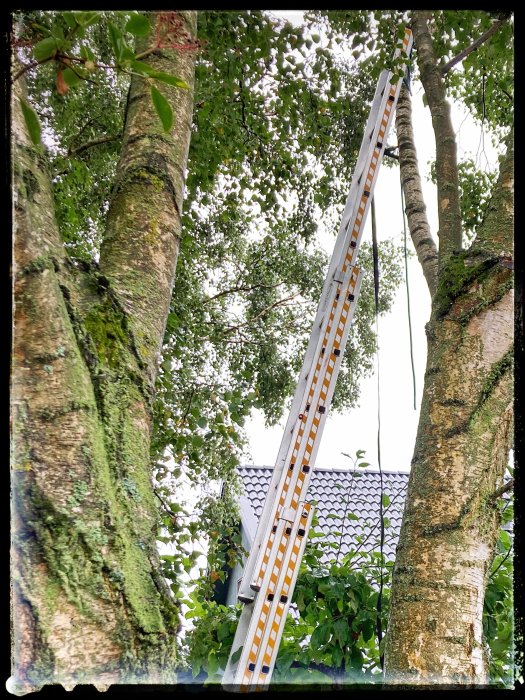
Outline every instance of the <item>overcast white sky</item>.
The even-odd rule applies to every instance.
[[[417,411],[413,406],[412,369],[411,371],[406,288],[404,283],[399,289],[392,311],[379,320],[379,361],[381,416],[381,460],[383,470],[409,471],[416,434],[426,361],[426,341],[424,327],[430,316],[430,296],[415,253],[409,260],[408,272],[417,396]],[[341,453],[355,454],[358,449],[366,450],[366,461],[377,469],[377,377],[376,373],[362,383],[359,406],[344,415],[329,413],[316,460],[316,468],[351,468],[352,462]],[[429,223],[435,239],[438,229],[436,188],[427,179],[430,161],[435,159],[435,142],[429,109],[423,105],[421,84],[417,82],[412,87],[413,120],[416,144]],[[391,237],[398,243],[404,241],[398,166],[391,168],[381,167],[375,190],[378,241]],[[481,127],[456,106],[452,104],[452,117],[458,141],[458,161],[471,155],[484,169],[489,161],[493,168],[497,162],[497,154],[487,133],[481,144]],[[287,415],[277,427],[266,428],[260,412],[256,411],[246,425],[250,442],[251,464],[273,466],[278,452]],[[300,12],[274,12],[296,21],[300,20]],[[369,216],[362,241],[371,241],[371,225]],[[396,144],[395,130],[391,129],[389,145]],[[331,256],[335,232],[331,242],[327,241],[327,251]],[[409,249],[414,251],[409,235]]]

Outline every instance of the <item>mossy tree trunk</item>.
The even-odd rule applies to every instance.
[[[14,320],[12,372],[12,485],[13,673],[9,688],[20,695],[50,683],[60,683],[69,688],[78,683],[91,683],[102,688],[112,683],[174,681],[175,641],[179,611],[161,575],[156,543],[158,518],[152,483],[149,451],[153,386],[170,301],[178,252],[184,178],[191,128],[195,52],[161,49],[144,59],[154,68],[184,78],[191,90],[162,87],[174,113],[174,129],[165,135],[153,108],[146,81],[133,76],[128,102],[122,151],[109,208],[107,229],[99,266],[74,267],[64,252],[54,214],[52,186],[43,151],[30,142],[18,102],[23,86],[18,80],[13,91],[14,291]],[[197,26],[195,12],[183,12],[185,30],[193,37]]]
[[[440,200],[439,269],[430,320],[427,326],[428,354],[421,412],[394,572],[385,653],[385,667],[387,683],[414,684],[485,684],[488,680],[482,625],[483,604],[488,573],[494,556],[499,520],[494,493],[501,486],[512,441],[513,409],[512,373],[513,339],[512,248],[513,227],[513,147],[511,138],[484,222],[468,250],[458,251],[457,209],[458,203],[455,145],[450,142],[437,149],[438,196]],[[419,66],[434,121],[437,146],[449,129],[445,122],[449,113],[442,86],[437,83],[427,12],[415,12],[413,26]],[[407,211],[412,195],[407,191]],[[400,142],[407,134],[399,133]]]

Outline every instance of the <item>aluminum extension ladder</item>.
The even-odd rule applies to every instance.
[[[402,78],[391,84],[392,73],[384,69],[379,78],[350,189],[302,368],[253,545],[245,566],[238,597],[244,604],[222,682],[226,690],[245,692],[266,689],[270,681],[313,514],[313,506],[305,500],[328,409],[332,398],[361,284],[362,272],[354,264],[402,83]],[[409,57],[413,41],[411,29],[406,28],[402,46],[395,51],[394,60],[402,53]]]

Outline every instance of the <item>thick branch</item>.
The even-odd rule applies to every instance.
[[[441,67],[440,72],[443,77],[449,70],[475,50],[492,36],[499,28],[503,24],[507,21],[507,18],[495,21],[489,29],[470,45]]]
[[[148,65],[157,70],[181,77],[191,88],[185,89],[164,85],[162,91],[173,111],[173,127],[169,133],[164,132],[151,99],[150,86],[143,77],[133,74],[130,86],[122,148],[108,214],[106,232],[101,248],[100,268],[111,284],[128,316],[128,324],[135,338],[139,339],[138,349],[146,372],[146,380],[153,386],[170,303],[179,248],[184,181],[191,131],[195,52],[166,49],[148,55]],[[196,33],[196,13],[192,11],[180,12],[185,31],[192,36]]]
[[[426,207],[422,192],[421,182],[411,120],[411,102],[408,90],[404,84],[401,89],[396,112],[396,129],[398,137],[401,179],[406,201],[406,212],[410,233],[432,298],[437,288],[438,266],[438,254],[437,247],[432,237],[426,213]]]
[[[436,143],[436,175],[438,195],[439,236],[439,269],[441,270],[449,257],[455,252],[461,250],[462,240],[462,232],[455,133],[452,123],[449,104],[446,98],[444,82],[437,64],[437,58],[434,51],[428,25],[431,13],[427,11],[414,11],[412,24],[415,44],[417,48],[417,58],[421,77],[431,114]]]

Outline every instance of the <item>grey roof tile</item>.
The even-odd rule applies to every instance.
[[[316,512],[319,522],[318,528],[326,535],[335,532],[342,532],[341,552],[343,556],[351,550],[360,547],[361,551],[379,550],[380,533],[379,504],[381,489],[381,474],[377,471],[371,470],[347,471],[339,470],[313,469],[308,492],[308,500],[317,501]],[[409,474],[405,472],[383,472],[383,490],[390,498],[390,504],[383,509],[385,517],[390,520],[390,526],[385,530],[384,551],[386,558],[394,560],[401,522]],[[239,470],[245,493],[251,505],[256,519],[260,517],[273,469],[269,467],[241,466]],[[351,520],[345,516],[349,513],[354,513],[359,519]],[[356,538],[361,535],[365,541],[360,546]],[[326,552],[325,560],[331,556]],[[329,515],[339,516],[334,518]]]

